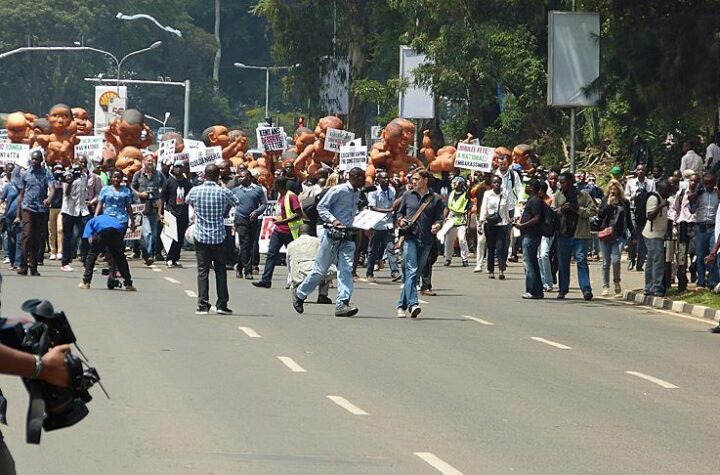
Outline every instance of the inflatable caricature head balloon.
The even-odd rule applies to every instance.
[[[80,107],[74,107],[71,109],[76,128],[76,134],[80,136],[87,136],[92,135],[93,131],[93,123],[89,119],[88,112],[84,108]]]
[[[29,144],[32,137],[32,133],[31,124],[23,112],[16,112],[9,114],[6,120],[6,126],[8,139],[11,143],[22,144]]]

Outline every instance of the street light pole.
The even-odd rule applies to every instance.
[[[266,88],[265,109],[265,118],[269,117],[269,88],[270,72],[270,68],[266,68]]]
[[[266,87],[265,110],[265,118],[269,117],[269,95],[270,73],[271,70],[291,69],[300,66],[300,64],[296,64],[287,66],[260,66],[246,65],[235,61],[234,66],[240,68],[247,69],[264,70],[266,74]]]
[[[120,83],[121,75],[121,68],[124,61],[130,57],[139,54],[149,51],[158,47],[162,45],[162,41],[157,41],[146,48],[132,52],[124,56],[121,60],[117,62],[117,92],[119,96]]]

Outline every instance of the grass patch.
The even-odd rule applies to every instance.
[[[720,294],[716,294],[707,289],[697,290],[699,291],[688,291],[680,293],[676,288],[668,289],[667,297],[673,300],[685,301],[690,304],[696,304],[705,306],[716,309],[720,309]]]

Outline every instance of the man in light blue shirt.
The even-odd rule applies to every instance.
[[[358,209],[359,192],[365,181],[365,172],[360,168],[356,167],[350,170],[348,182],[334,186],[326,193],[317,206],[317,210],[321,219],[329,229],[322,236],[313,270],[298,287],[291,292],[293,307],[298,313],[302,314],[304,310],[304,301],[311,292],[317,287],[324,278],[330,265],[336,262],[338,282],[335,316],[340,317],[350,317],[357,313],[358,309],[349,305],[353,289],[352,267],[355,250],[355,236],[351,228]]]
[[[385,213],[385,217],[375,224],[370,242],[370,250],[367,263],[366,277],[369,282],[375,282],[374,269],[376,263],[382,260],[383,255],[386,249],[393,282],[400,281],[401,277],[394,251],[394,239],[393,204],[396,197],[396,190],[389,186],[389,179],[387,172],[381,171],[376,176],[378,190],[368,193],[368,205],[370,210],[378,212]]]

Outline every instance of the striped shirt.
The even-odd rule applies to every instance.
[[[195,220],[194,239],[198,242],[205,244],[220,244],[224,241],[226,234],[224,219],[230,208],[238,204],[238,200],[229,189],[220,186],[216,183],[211,181],[205,181],[202,185],[192,188],[186,197],[185,202],[194,208]]]

